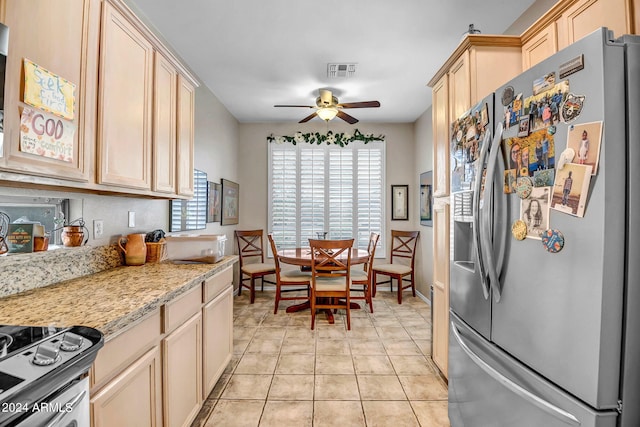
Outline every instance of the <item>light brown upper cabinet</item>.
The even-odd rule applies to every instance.
[[[524,44],[522,48],[523,70],[528,69],[557,52],[557,38],[556,23],[552,22],[546,27]]]
[[[180,75],[178,79],[178,119],[177,123],[178,127],[177,148],[177,194],[183,196],[193,196],[194,192],[193,176],[194,160],[194,124],[195,102],[195,91],[193,85]]]
[[[439,81],[435,83],[432,89],[432,120],[434,148],[433,156],[434,162],[433,168],[434,184],[434,188],[433,197],[439,197],[449,195],[449,164],[450,160],[449,141],[449,106],[448,83],[448,74],[444,74]]]
[[[31,0],[27,1],[0,1],[0,9],[4,12],[3,21],[10,29],[6,74],[4,108],[4,141],[0,140],[0,170],[21,175],[32,175],[53,178],[60,178],[81,183],[93,180],[94,147],[98,42],[99,38],[100,0]],[[24,80],[23,61],[24,57],[75,85],[75,106],[73,119],[50,118],[49,132],[53,125],[67,125],[66,133],[75,127],[75,134],[71,136],[70,159],[61,160],[43,155],[37,151],[33,154],[21,149],[20,141],[21,115],[27,108],[37,113],[44,112],[23,102]],[[39,131],[43,140],[47,139],[46,118],[34,115],[30,125],[35,130]],[[30,179],[21,179],[24,183]]]
[[[636,34],[640,25],[640,0],[560,0],[546,13],[522,34],[523,69],[527,69],[540,62],[548,57],[601,27],[606,27],[614,32],[614,37],[618,37],[624,34]]]
[[[155,55],[154,86],[153,151],[153,191],[174,194],[176,190],[176,136],[177,129],[176,124],[177,118],[176,114],[177,108],[177,73],[174,66],[166,58],[156,51]]]
[[[120,13],[109,2],[103,2],[102,31],[101,37],[98,123],[97,145],[98,149],[98,166],[97,183],[140,189],[151,189],[151,181],[153,48],[150,42]]]
[[[631,17],[630,13],[631,0],[581,0],[576,2],[563,13],[557,22],[559,49],[566,47],[597,29],[598,28],[604,26],[613,31],[616,37],[626,34],[631,33]]]
[[[521,72],[521,49],[520,38],[516,36],[467,35],[453,53],[428,84],[432,89],[433,115],[434,175],[434,197],[449,196],[449,148],[450,140],[449,130],[450,122],[458,117],[502,84]]]

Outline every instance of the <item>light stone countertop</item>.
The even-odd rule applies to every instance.
[[[66,326],[81,325],[98,329],[105,335],[105,339],[168,302],[196,286],[200,285],[204,280],[237,262],[238,256],[225,256],[221,261],[215,264],[183,264],[168,262],[146,264],[142,266],[124,266],[12,295],[0,299],[0,324],[44,326]]]

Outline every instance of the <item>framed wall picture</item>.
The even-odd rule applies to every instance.
[[[207,223],[217,222],[221,222],[221,184],[208,181],[207,204]]]
[[[222,178],[222,196],[221,200],[222,206],[221,225],[231,225],[238,224],[239,216],[239,184]]]
[[[428,171],[420,174],[420,224],[427,226],[432,226],[432,171]]]
[[[391,188],[392,197],[391,200],[391,208],[392,220],[409,220],[408,209],[408,185],[392,185]]]

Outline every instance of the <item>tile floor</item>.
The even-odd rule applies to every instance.
[[[402,305],[398,305],[395,293],[379,291],[374,301],[374,314],[367,309],[352,310],[351,331],[346,331],[346,317],[339,310],[335,324],[330,325],[323,314],[316,316],[316,331],[310,331],[310,315],[308,310],[290,314],[285,313],[285,307],[297,302],[282,301],[277,315],[273,314],[273,291],[257,292],[255,304],[249,304],[247,292],[234,299],[234,356],[191,427],[276,426],[280,427],[293,426],[401,426],[448,427],[446,383],[440,378],[430,358],[431,346],[430,306],[418,297],[412,299],[407,292]]]

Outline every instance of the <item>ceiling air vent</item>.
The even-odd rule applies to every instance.
[[[347,64],[329,63],[327,66],[327,76],[330,78],[352,78],[355,74],[357,64]]]

